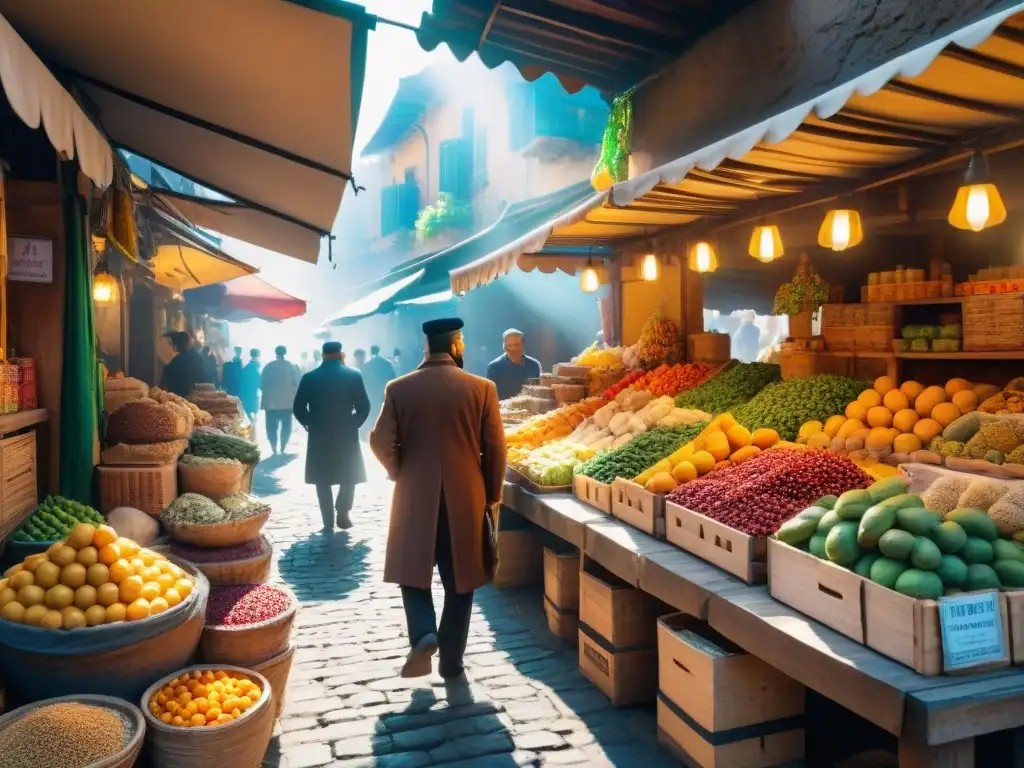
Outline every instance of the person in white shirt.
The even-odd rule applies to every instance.
[[[264,367],[261,377],[262,403],[262,410],[266,412],[266,432],[274,455],[285,452],[291,435],[294,402],[301,378],[298,367],[285,359],[287,348],[279,345],[275,350],[276,359]],[[280,443],[277,442],[280,433]]]

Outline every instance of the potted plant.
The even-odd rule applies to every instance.
[[[805,253],[800,257],[795,275],[792,280],[780,286],[775,296],[773,310],[774,315],[789,315],[789,337],[794,338],[809,338],[813,335],[812,330],[813,314],[824,304],[828,302],[830,287],[815,271],[809,256]]]

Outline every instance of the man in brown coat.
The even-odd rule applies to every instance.
[[[422,328],[427,337],[428,357],[417,370],[387,384],[382,410],[370,436],[370,447],[395,483],[386,554],[384,581],[401,585],[411,649],[401,674],[405,678],[431,674],[431,656],[440,649],[440,675],[448,680],[462,675],[474,590],[488,582],[484,557],[484,511],[500,502],[505,468],[505,443],[495,384],[462,371],[464,346],[461,319],[427,321]],[[431,581],[436,564],[445,590],[444,607],[438,627],[431,592]]]

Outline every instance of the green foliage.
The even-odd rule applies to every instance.
[[[816,273],[811,272],[807,274],[798,274],[789,282],[782,284],[775,295],[773,310],[773,315],[796,315],[805,310],[816,311],[824,304],[828,302],[830,289],[830,285]]]
[[[448,192],[442,192],[439,196],[437,202],[422,209],[417,218],[415,225],[418,237],[422,242],[430,239],[447,229],[469,227],[472,223],[472,206],[468,204],[459,204]]]

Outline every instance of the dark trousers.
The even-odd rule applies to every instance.
[[[316,490],[324,527],[333,530],[335,522],[335,511],[340,517],[351,511],[354,503],[355,486],[350,484],[341,484],[338,489],[337,496],[333,497],[331,484],[316,484]]]
[[[439,670],[442,677],[451,677],[459,674],[463,667],[463,656],[466,648],[473,603],[473,592],[462,594],[456,592],[450,532],[445,506],[442,499],[437,526],[435,548],[435,561],[444,589],[444,602],[439,628],[437,622],[431,590],[402,586],[401,590],[407,622],[410,645],[414,645],[427,634],[437,633],[440,661]]]
[[[290,439],[293,423],[293,415],[291,410],[266,410],[266,431],[268,439],[273,450],[278,451],[278,435],[280,429],[280,450],[284,451]]]

